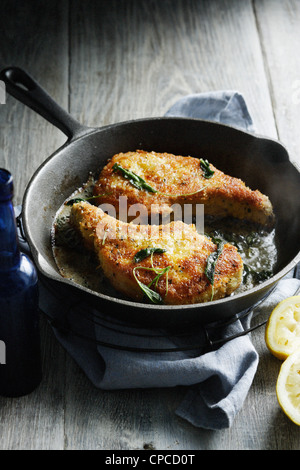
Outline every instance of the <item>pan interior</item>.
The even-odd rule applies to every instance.
[[[200,157],[205,157],[218,168],[226,173],[241,178],[251,189],[257,189],[268,195],[273,204],[277,220],[276,229],[277,261],[275,273],[283,271],[299,256],[300,246],[300,220],[298,216],[300,207],[300,174],[289,161],[287,152],[282,145],[272,140],[254,136],[229,127],[204,121],[176,118],[157,118],[123,123],[96,130],[92,130],[84,136],[68,143],[47,160],[37,171],[27,189],[24,201],[24,222],[26,234],[36,261],[42,272],[53,279],[61,280],[52,252],[50,231],[57,211],[65,199],[89,177],[90,172],[97,175],[108,159],[116,153],[139,149]]]

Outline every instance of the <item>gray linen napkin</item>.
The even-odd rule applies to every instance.
[[[227,428],[231,426],[246,397],[258,366],[258,355],[248,335],[240,336],[225,343],[217,349],[206,352],[206,338],[204,329],[199,327],[193,334],[177,336],[165,331],[143,330],[113,322],[109,317],[109,312],[100,312],[90,309],[93,321],[89,321],[86,316],[88,310],[75,298],[68,300],[67,289],[59,283],[54,285],[50,281],[41,278],[40,287],[40,309],[53,320],[53,330],[59,341],[75,360],[95,386],[104,390],[143,388],[181,387],[187,392],[175,413],[195,426],[215,430]],[[252,121],[243,98],[239,93],[228,91],[192,95],[181,99],[165,114],[169,116],[182,116],[206,119],[221,122],[250,131],[254,130]],[[299,279],[290,279],[292,275],[281,281],[269,297],[256,310],[268,315],[279,300],[293,294],[299,286]],[[249,326],[250,316],[243,320],[238,319],[220,331],[221,339],[242,332]],[[62,319],[67,317],[66,328],[57,325],[57,319]],[[70,332],[70,327],[77,333]],[[26,250],[26,242],[22,247]],[[86,336],[93,340],[85,340]]]
[[[249,132],[254,132],[254,128],[253,123],[243,96],[239,92],[227,90],[229,91],[218,91],[188,95],[179,100],[169,109],[165,115],[171,117],[186,117],[203,119],[217,122],[233,126]]]

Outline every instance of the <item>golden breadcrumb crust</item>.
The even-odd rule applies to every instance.
[[[187,225],[180,221],[176,221],[169,224],[158,226],[129,224],[118,220],[105,213],[99,208],[86,202],[80,202],[72,205],[71,216],[71,223],[80,233],[87,248],[94,251],[99,259],[99,263],[104,273],[116,290],[136,301],[143,301],[143,293],[134,276],[133,270],[137,267],[144,267],[151,268],[151,256],[136,264],[134,257],[140,250],[150,247],[157,247],[167,250],[163,253],[154,254],[152,259],[154,268],[165,268],[169,266],[168,277],[164,274],[159,280],[156,290],[163,298],[165,304],[191,304],[210,301],[212,296],[212,287],[205,273],[208,256],[216,250],[217,246],[211,240],[197,232],[194,225]],[[241,284],[243,269],[243,262],[235,247],[226,243],[216,265],[213,300],[217,300],[231,294]],[[152,270],[136,269],[135,273],[139,281],[147,285],[156,277]]]
[[[205,215],[224,217],[229,216],[239,219],[257,223],[266,226],[271,226],[274,222],[274,217],[272,205],[268,197],[259,191],[248,188],[242,180],[227,175],[210,164],[210,168],[215,172],[211,179],[206,179],[200,165],[199,158],[138,150],[133,152],[115,154],[103,169],[94,188],[94,195],[100,195],[98,204],[107,203],[112,204],[118,212],[119,196],[126,196],[128,206],[139,203],[144,205],[150,214],[151,210],[166,213],[170,212],[170,206],[177,203],[182,204],[204,204]],[[158,192],[153,193],[135,188],[119,171],[114,171],[112,166],[116,163],[140,176]],[[153,207],[154,203],[159,207]]]

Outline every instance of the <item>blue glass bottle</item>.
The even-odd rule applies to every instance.
[[[38,294],[38,280],[36,270],[31,260],[19,250],[16,224],[13,205],[13,177],[6,169],[0,169],[0,396],[12,397],[23,396],[33,391],[39,384],[42,378],[39,327]]]

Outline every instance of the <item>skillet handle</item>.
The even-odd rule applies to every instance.
[[[20,68],[11,66],[4,69],[0,72],[0,79],[4,81],[8,93],[24,104],[35,111],[42,116],[48,121],[58,128],[70,139],[87,131],[88,127],[84,126],[77,121],[54,101],[48,93],[26,72]]]

